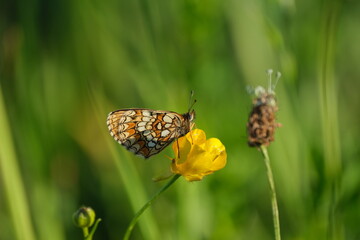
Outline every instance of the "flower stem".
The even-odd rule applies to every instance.
[[[86,238],[89,234],[88,227],[84,227],[83,229],[82,227],[84,238]]]
[[[130,223],[124,236],[123,240],[128,240],[130,236],[135,225],[142,214],[154,201],[157,197],[175,182],[181,175],[177,174],[176,174],[154,195],[153,196],[135,215]]]
[[[267,169],[267,174],[270,187],[271,195],[272,208],[273,216],[274,231],[275,235],[275,240],[281,240],[280,228],[279,215],[277,200],[276,195],[275,186],[269,157],[266,146],[261,146],[260,148],[262,153],[264,157],[264,161]]]
[[[97,228],[99,223],[101,220],[102,219],[98,218],[95,223],[91,229],[90,233],[86,233],[88,234],[85,236],[85,240],[92,240],[94,234]],[[88,232],[88,230],[86,231]]]

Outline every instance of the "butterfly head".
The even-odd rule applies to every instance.
[[[195,109],[194,111],[193,107],[197,101],[195,100],[197,99],[193,99],[194,91],[192,90],[190,94],[189,104],[188,111],[187,113],[183,115],[186,120],[188,120],[184,122],[187,122],[188,126],[186,127],[187,131],[187,132],[191,131],[191,130],[194,126],[195,125],[194,121],[196,116],[195,113]]]
[[[184,124],[184,127],[183,128],[185,131],[184,135],[188,132],[194,127],[195,123],[194,122],[196,114],[195,116],[195,110],[191,110],[190,112],[183,114],[183,116],[185,120],[183,124]]]
[[[189,121],[192,122],[194,121],[196,116],[195,111],[196,110],[192,110],[192,111],[188,113]]]

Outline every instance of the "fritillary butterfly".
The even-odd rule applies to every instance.
[[[132,109],[122,109],[109,113],[107,120],[107,124],[111,135],[118,142],[128,150],[137,155],[148,158],[162,151],[162,150],[176,139],[183,136],[191,130],[194,124],[195,112],[194,110],[184,114],[179,114],[175,112],[167,111],[163,111],[147,109],[134,108]]]

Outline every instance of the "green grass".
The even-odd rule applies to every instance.
[[[9,125],[6,111],[5,111],[2,93],[0,87],[0,131],[2,139],[2,146],[0,152],[0,166],[2,179],[3,193],[2,195],[6,201],[7,211],[11,218],[11,223],[12,227],[9,232],[13,232],[17,239],[35,239],[30,216],[30,212],[27,199],[25,192],[23,180],[20,173],[12,138],[11,134],[9,131]]]
[[[245,86],[267,85],[265,70],[270,68],[283,73],[276,89],[279,105],[278,120],[283,126],[276,132],[276,140],[269,148],[278,199],[282,239],[358,239],[360,234],[358,226],[360,207],[360,173],[358,137],[360,129],[357,118],[360,114],[360,69],[359,23],[360,5],[357,1],[244,1],[228,0],[190,1],[154,1],[146,0],[124,1],[34,1],[23,2],[6,0],[0,3],[0,207],[0,239],[82,239],[81,230],[74,227],[71,218],[74,211],[83,204],[91,206],[102,219],[94,239],[121,239],[134,214],[164,183],[155,183],[151,179],[169,172],[170,161],[164,156],[172,154],[170,148],[146,162],[125,151],[107,132],[106,117],[109,112],[121,108],[138,107],[186,112],[190,90],[195,90],[196,126],[206,132],[207,136],[219,138],[226,146],[228,157],[227,167],[200,182],[190,183],[181,178],[155,202],[135,227],[132,239],[274,239],[271,208],[265,167],[260,153],[248,147],[245,127],[252,103]]]

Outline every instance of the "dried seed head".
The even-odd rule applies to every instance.
[[[255,97],[253,100],[253,107],[251,112],[249,118],[247,125],[248,137],[248,143],[250,147],[258,147],[262,145],[267,146],[274,140],[274,135],[276,128],[282,125],[276,122],[276,114],[275,114],[278,110],[274,89],[276,87],[271,85],[271,75],[272,71],[268,70],[269,80],[269,87],[267,91],[262,87],[257,87],[254,91]],[[277,81],[280,76],[280,72],[277,75]]]

